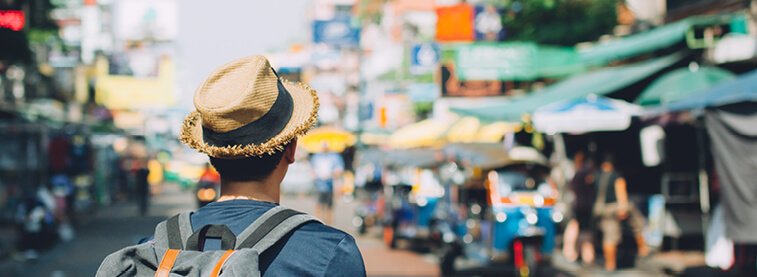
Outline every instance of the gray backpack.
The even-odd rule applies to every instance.
[[[308,222],[321,222],[315,217],[280,206],[268,211],[244,230],[239,236],[235,236],[226,225],[207,225],[193,233],[190,221],[191,212],[184,212],[158,224],[156,228],[154,241],[124,248],[106,257],[99,267],[96,276],[100,277],[127,276],[173,277],[180,276],[194,277],[239,276],[261,276],[259,269],[259,255],[297,227]],[[202,252],[202,246],[206,238],[220,238],[222,250]]]

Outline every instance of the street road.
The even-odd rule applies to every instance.
[[[153,197],[148,216],[140,218],[135,203],[120,203],[102,208],[98,213],[79,222],[75,239],[67,243],[62,243],[50,250],[42,253],[38,259],[31,261],[20,261],[10,258],[0,261],[0,276],[59,277],[84,276],[93,276],[103,258],[108,254],[128,245],[134,245],[142,238],[151,235],[156,224],[170,216],[196,207],[192,191],[181,191],[176,185],[166,184],[161,193]],[[335,204],[335,219],[334,226],[353,235],[362,253],[369,276],[440,276],[436,257],[429,253],[419,253],[404,249],[390,249],[383,244],[378,234],[379,230],[374,230],[365,235],[358,235],[351,222],[356,204],[337,200]],[[502,268],[481,267],[463,261],[460,276],[505,276],[512,269]],[[312,214],[315,206],[315,198],[308,196],[283,196],[281,204]],[[602,271],[589,270],[576,267],[570,270],[574,274],[569,274],[547,267],[542,270],[543,276],[603,276]],[[644,272],[629,270],[617,272],[615,276],[644,276]]]

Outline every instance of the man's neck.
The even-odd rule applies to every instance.
[[[269,180],[253,181],[230,181],[221,179],[221,195],[219,200],[244,199],[248,199],[266,202],[276,203],[280,203],[280,188],[278,183],[274,183]]]

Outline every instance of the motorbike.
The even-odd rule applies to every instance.
[[[440,224],[437,228],[442,235],[442,246],[439,251],[440,269],[444,275],[454,274],[455,270],[455,261],[459,256],[476,261],[483,265],[502,264],[511,264],[517,276],[536,276],[540,266],[549,262],[554,246],[554,239],[556,231],[555,222],[562,217],[553,208],[557,198],[557,190],[548,180],[549,169],[544,158],[534,149],[519,148],[507,154],[507,158],[495,158],[491,149],[486,150],[489,156],[482,158],[478,161],[468,162],[468,167],[473,167],[478,176],[469,176],[472,186],[461,191],[462,208],[445,223]]]

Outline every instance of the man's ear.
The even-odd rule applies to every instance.
[[[283,157],[288,164],[291,164],[295,162],[295,156],[297,144],[297,139],[293,139],[287,146],[284,151],[283,155],[285,155]]]

